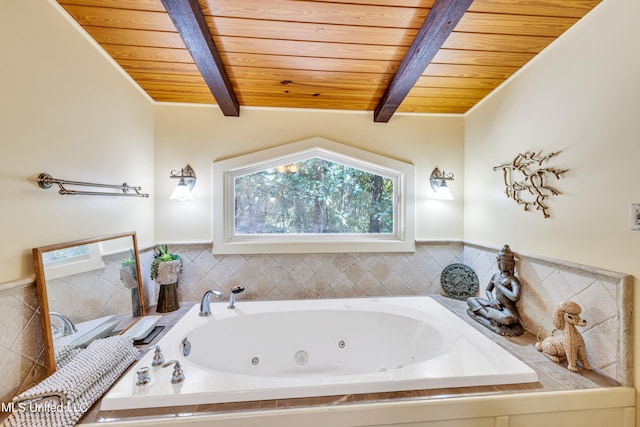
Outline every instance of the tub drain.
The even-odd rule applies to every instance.
[[[299,365],[304,365],[308,362],[309,358],[308,352],[304,351],[299,351],[295,354],[294,358],[295,362]]]
[[[260,358],[256,356],[252,358],[251,357],[250,363],[255,366],[256,364],[257,366],[260,362]]]

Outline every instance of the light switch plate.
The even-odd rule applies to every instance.
[[[631,204],[630,215],[630,226],[631,230],[640,230],[640,203],[634,203],[636,204]]]

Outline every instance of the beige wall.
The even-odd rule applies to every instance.
[[[510,82],[467,116],[465,143],[465,241],[498,246],[509,242],[513,250],[542,255],[640,276],[639,248],[640,232],[630,230],[630,203],[640,202],[640,169],[637,162],[640,157],[640,78],[639,29],[640,3],[636,0],[606,0],[598,8]],[[571,170],[561,179],[552,183],[563,193],[549,200],[551,218],[544,219],[540,212],[526,212],[503,194],[502,175],[491,168],[510,160],[523,151],[561,152],[551,164]],[[635,321],[635,339],[640,330]],[[638,293],[633,306],[638,307]]]
[[[462,239],[464,118],[460,116],[437,116],[395,115],[388,124],[373,123],[372,113],[348,113],[344,112],[260,109],[242,109],[239,118],[225,118],[216,107],[196,106],[180,106],[161,104],[156,107],[156,133],[155,158],[156,162],[155,237],[158,242],[207,242],[212,240],[212,161],[218,160],[317,136],[412,163],[416,166],[417,213],[416,239]],[[199,178],[193,192],[195,199],[186,203],[168,199],[176,181],[169,179],[170,171],[184,166],[190,164]],[[431,172],[437,166],[455,174],[455,181],[450,184],[455,201],[435,201],[428,183]]]
[[[0,1],[0,50],[3,56],[0,71],[0,121],[2,153],[0,157],[0,196],[2,211],[0,225],[0,283],[32,275],[31,247],[125,231],[137,231],[139,242],[153,243],[153,199],[85,196],[60,196],[54,188],[44,191],[37,186],[36,179],[40,172],[46,172],[57,178],[79,181],[142,186],[144,192],[153,193],[153,105],[101,52],[81,35],[81,31],[52,2],[41,0]]]

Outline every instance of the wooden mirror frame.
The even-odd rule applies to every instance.
[[[47,370],[49,375],[53,374],[56,370],[56,364],[54,348],[54,341],[52,332],[46,279],[43,258],[43,253],[83,245],[88,245],[128,237],[132,238],[138,285],[138,293],[141,317],[145,315],[145,308],[137,240],[135,232],[125,232],[125,233],[109,235],[74,241],[33,248],[33,257],[37,291],[40,307],[40,313],[42,328]]]

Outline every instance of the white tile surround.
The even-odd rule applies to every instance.
[[[240,255],[211,255],[210,245],[170,245],[171,250],[182,255],[184,266],[178,289],[181,301],[198,301],[208,289],[218,289],[228,294],[230,288],[243,284],[247,290],[238,299],[273,300],[311,298],[338,298],[392,295],[424,295],[440,293],[440,274],[443,268],[452,263],[462,262],[463,246],[461,242],[417,244],[414,253],[358,253],[312,254]],[[144,251],[141,255],[141,268],[147,272],[151,256],[151,251]]]
[[[198,301],[207,289],[220,289],[228,293],[232,286],[243,285],[248,289],[238,297],[239,304],[244,299],[271,300],[275,299],[330,298],[393,295],[418,295],[441,294],[440,273],[449,264],[462,262],[472,267],[478,275],[482,293],[492,274],[497,271],[495,259],[498,249],[463,242],[419,242],[414,253],[298,254],[213,256],[209,244],[170,245],[171,250],[183,256],[184,269],[178,289],[181,301]],[[625,385],[632,385],[631,298],[633,278],[627,275],[521,253],[512,247],[518,258],[516,271],[523,285],[522,299],[519,307],[525,328],[534,334],[551,332],[553,311],[561,301],[570,299],[579,303],[583,309],[582,315],[589,323],[582,331],[592,364],[601,372]],[[42,380],[46,374],[37,298],[33,279],[0,285],[0,309],[3,314],[3,324],[0,330],[0,401],[7,402],[15,395]],[[141,252],[141,266],[146,284],[148,303],[154,305],[157,291],[148,277],[148,267],[152,254],[151,249]]]

